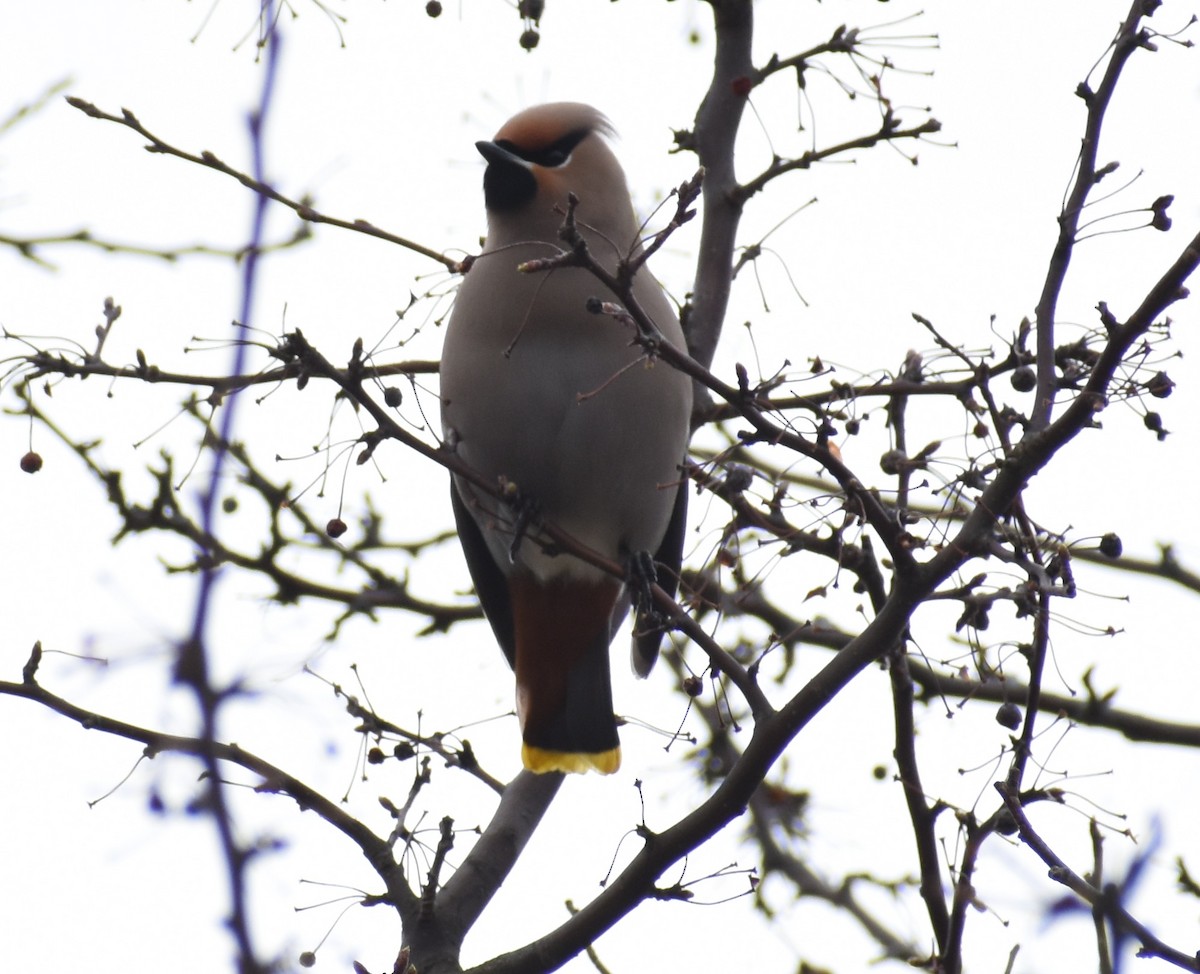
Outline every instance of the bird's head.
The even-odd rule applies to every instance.
[[[492,229],[507,229],[527,238],[555,240],[554,233],[563,220],[553,208],[565,207],[569,191],[580,199],[579,219],[604,233],[625,236],[634,229],[631,200],[622,168],[605,140],[614,130],[604,114],[585,104],[564,102],[539,105],[518,113],[501,127],[493,140],[475,143],[487,162],[484,178],[485,201]]]

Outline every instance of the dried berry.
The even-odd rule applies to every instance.
[[[1168,434],[1162,424],[1162,418],[1160,414],[1154,411],[1146,412],[1143,422],[1146,428],[1155,432],[1159,441],[1165,440]]]
[[[748,489],[753,484],[753,473],[750,468],[739,464],[731,464],[727,469],[725,479],[725,486],[731,493],[741,493]]]
[[[544,12],[544,0],[519,0],[518,7],[518,12],[521,17],[529,19],[537,23],[540,19]]]
[[[1018,826],[1011,813],[1006,809],[1001,809],[996,814],[994,819],[996,832],[1002,835],[1010,835],[1015,834],[1018,830]]]
[[[1021,366],[1014,370],[1010,378],[1011,385],[1017,392],[1028,392],[1033,390],[1036,386],[1036,374],[1032,368],[1028,366]]]
[[[898,474],[905,465],[908,459],[902,451],[896,450],[890,450],[881,456],[880,461],[880,467],[885,474],[892,475]]]
[[[1162,399],[1170,396],[1175,386],[1175,384],[1164,371],[1159,371],[1147,382],[1146,387],[1151,396]]]

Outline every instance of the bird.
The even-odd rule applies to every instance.
[[[589,312],[589,298],[620,303],[586,268],[563,266],[533,274],[517,270],[522,263],[559,254],[568,193],[578,198],[574,217],[590,252],[609,271],[641,252],[640,231],[623,171],[609,143],[615,132],[605,115],[587,104],[562,102],[532,106],[509,119],[492,139],[475,143],[487,166],[482,178],[488,230],[482,249],[465,274],[450,311],[439,369],[443,440],[471,470],[507,494],[500,501],[458,473],[451,476],[451,499],[456,526],[472,581],[496,640],[514,671],[524,767],[535,772],[614,773],[621,763],[610,676],[609,646],[635,598],[629,586],[579,558],[526,537],[530,522],[551,522],[591,550],[620,564],[645,566],[653,555],[660,585],[675,594],[686,529],[687,483],[680,473],[690,432],[692,380],[639,346],[629,319]],[[668,343],[685,353],[685,337],[671,301],[643,265],[633,278],[632,293]],[[657,657],[662,631],[649,611],[639,611],[632,648],[633,671],[644,678]]]

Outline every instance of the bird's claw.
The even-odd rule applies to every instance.
[[[536,500],[517,491],[509,503],[514,513],[513,526],[513,536],[509,549],[509,556],[510,562],[515,563],[522,543],[530,526],[538,517],[540,507]]]
[[[657,614],[654,607],[652,587],[657,582],[657,573],[654,560],[650,552],[642,550],[631,554],[628,561],[628,583],[636,613],[643,618],[654,618]]]

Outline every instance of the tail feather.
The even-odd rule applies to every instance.
[[[620,747],[603,752],[593,753],[568,752],[548,750],[525,743],[522,748],[522,760],[525,768],[538,773],[556,772],[573,773],[585,773],[593,770],[603,774],[612,774],[620,768]]]
[[[516,646],[515,659],[518,707],[524,743],[523,760],[529,770],[580,772],[594,769],[606,774],[617,770],[620,761],[618,736],[612,701],[609,661],[611,621],[619,590],[616,580],[560,579],[545,583],[524,572],[509,576]]]

